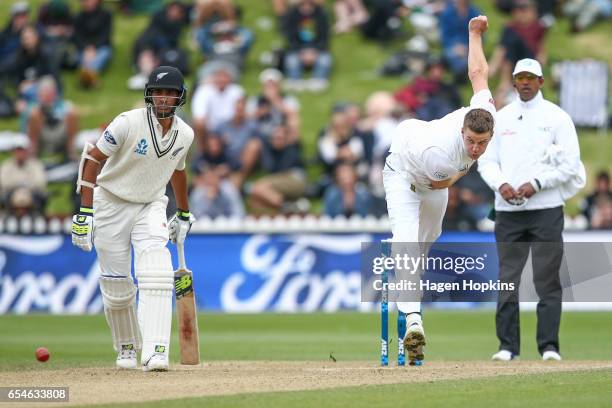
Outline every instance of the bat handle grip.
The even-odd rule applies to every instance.
[[[186,265],[184,249],[184,244],[182,243],[177,243],[177,248],[179,265],[179,269],[187,269]]]

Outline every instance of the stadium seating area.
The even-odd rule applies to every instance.
[[[95,142],[108,122],[121,111],[144,105],[141,95],[148,75],[157,65],[172,65],[182,70],[189,82],[189,103],[180,114],[197,133],[189,165],[191,177],[190,205],[195,217],[206,219],[279,215],[360,217],[371,221],[387,214],[380,172],[395,124],[410,117],[433,121],[467,102],[467,21],[476,14],[490,14],[492,28],[487,47],[496,99],[501,108],[513,95],[510,73],[515,61],[527,57],[539,59],[550,73],[550,63],[559,61],[559,50],[549,48],[551,34],[566,41],[570,34],[592,30],[611,33],[600,21],[612,17],[612,1],[543,1],[395,0],[269,0],[258,2],[223,0],[167,1],[42,0],[1,5],[6,26],[0,34],[0,123],[5,130],[0,136],[0,198],[4,215],[41,217],[70,215],[78,198],[72,193],[80,149],[85,142]],[[444,229],[466,231],[490,227],[486,219],[493,195],[474,169],[449,191],[449,202]],[[612,194],[606,169],[589,168],[590,175],[600,171],[593,193],[585,192],[577,219],[570,221],[577,228],[612,229]]]

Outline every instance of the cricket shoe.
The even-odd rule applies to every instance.
[[[121,349],[118,354],[116,361],[116,369],[137,369],[137,358],[136,351],[133,344],[121,344]]]
[[[494,361],[502,361],[507,362],[516,359],[518,359],[518,355],[512,353],[511,351],[502,349],[493,355],[491,359]]]
[[[403,341],[404,347],[408,354],[409,365],[418,366],[422,365],[422,362],[424,358],[423,348],[426,344],[424,329],[421,322],[415,321],[408,325]]]
[[[554,350],[546,350],[542,355],[542,360],[547,361],[561,361],[562,359],[561,355],[556,351]]]
[[[147,372],[151,371],[158,372],[164,372],[169,370],[169,364],[168,359],[166,355],[162,353],[153,353],[149,359],[144,362],[142,367],[143,371]]]

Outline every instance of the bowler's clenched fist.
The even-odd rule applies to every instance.
[[[472,18],[469,22],[469,32],[471,33],[483,35],[487,30],[488,28],[488,20],[486,16],[480,15],[479,16]]]

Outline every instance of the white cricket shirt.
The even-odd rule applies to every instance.
[[[392,141],[390,152],[399,157],[402,163],[403,170],[410,182],[422,187],[429,186],[431,180],[436,181],[447,179],[471,166],[474,161],[466,151],[461,131],[465,116],[470,110],[478,108],[489,111],[494,117],[496,113],[493,99],[490,91],[486,89],[479,92],[472,97],[469,107],[463,107],[439,119],[428,122],[414,119],[402,121],[396,128]]]
[[[96,144],[99,150],[109,157],[97,179],[97,184],[114,195],[128,202],[141,203],[151,203],[164,195],[166,186],[175,170],[185,170],[185,159],[194,138],[194,131],[184,121],[175,115],[170,130],[162,138],[162,126],[148,108],[142,108],[125,112],[117,116],[104,132]]]
[[[553,208],[564,204],[563,184],[571,182],[572,176],[581,173],[580,149],[575,128],[569,115],[556,105],[544,99],[540,91],[532,100],[523,103],[517,95],[517,99],[498,112],[494,136],[486,151],[479,159],[478,169],[483,179],[495,192],[495,210],[500,211],[520,211]],[[504,200],[499,192],[499,187],[507,182],[516,189],[521,185],[538,178],[542,189],[531,197],[524,205],[518,206],[512,205]],[[565,160],[563,166],[552,166],[546,163],[546,158],[553,146],[562,149]]]

